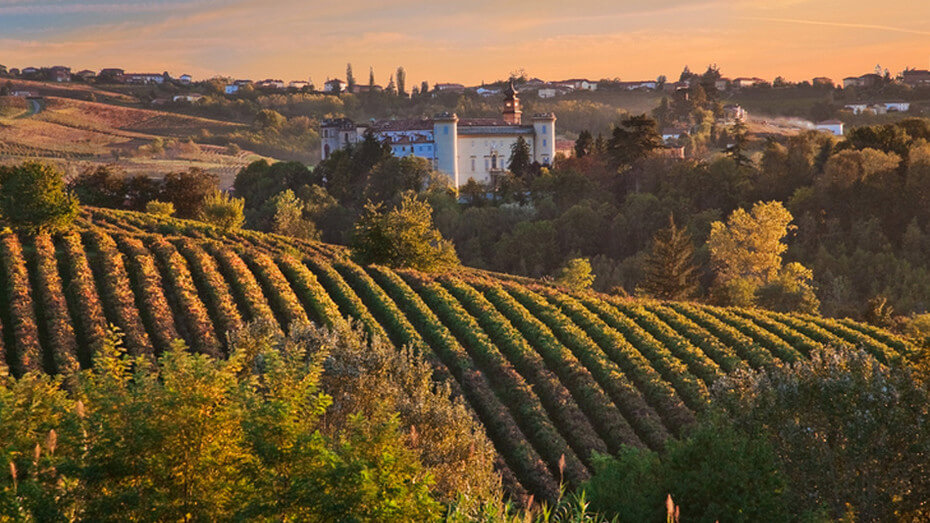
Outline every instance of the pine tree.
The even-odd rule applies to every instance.
[[[398,68],[396,73],[397,85],[397,94],[402,97],[406,96],[406,71],[402,66]]]
[[[369,90],[372,91],[375,84],[375,78],[372,65],[371,67],[370,65],[369,86]]]
[[[574,147],[576,157],[581,158],[591,153],[594,145],[594,140],[591,132],[587,130],[583,130],[576,141]]]
[[[639,290],[647,295],[666,300],[685,300],[694,296],[698,288],[697,269],[693,262],[694,248],[690,234],[685,230],[678,227],[670,215],[668,228],[658,231],[654,237],[652,249],[644,263],[644,279]]]
[[[530,147],[527,141],[521,136],[511,145],[511,154],[508,167],[511,172],[515,175],[522,178],[529,174],[532,161],[530,153]]]
[[[347,92],[353,92],[356,84],[353,72],[351,63],[347,63],[346,76]]]

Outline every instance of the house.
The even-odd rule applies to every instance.
[[[676,126],[672,127],[666,128],[661,131],[662,139],[667,143],[677,142],[679,138],[683,135],[689,135],[689,129],[684,126]]]
[[[484,97],[498,96],[501,92],[499,88],[492,88],[481,86],[476,89],[476,93],[481,96]]]
[[[24,98],[31,99],[37,99],[42,97],[35,91],[18,90],[11,92],[11,96]]]
[[[191,93],[187,94],[175,95],[171,101],[178,102],[183,102],[194,103],[200,101],[205,97],[203,95],[195,93]]]
[[[720,78],[715,81],[715,89],[719,91],[724,91],[728,90],[732,82],[732,80],[728,78]]]
[[[27,67],[22,69],[21,75],[26,78],[33,77],[37,76],[39,72],[39,69],[35,67]]]
[[[91,70],[81,70],[74,75],[84,81],[88,81],[93,79],[97,76],[95,72]]]
[[[327,80],[324,84],[324,92],[331,93],[341,93],[346,91],[347,86],[346,82],[339,79],[333,79]]]
[[[122,81],[132,84],[163,84],[165,81],[165,74],[148,73],[126,73],[121,76]]]
[[[238,93],[240,86],[235,84],[229,84],[224,87],[224,93],[227,95],[233,95]]]
[[[585,79],[571,79],[555,82],[556,86],[570,87],[575,90],[580,90],[593,91],[597,90],[598,83]]]
[[[123,78],[125,71],[119,68],[105,68],[100,70],[97,76],[99,80],[106,82],[107,81],[124,81]]]
[[[909,111],[910,107],[910,102],[898,101],[892,101],[890,102],[884,102],[884,106],[887,112],[905,112]]]
[[[749,88],[764,85],[768,82],[763,79],[755,77],[740,77],[733,80],[733,85],[738,88]]]
[[[383,92],[384,88],[380,85],[376,84],[372,85],[365,85],[357,84],[352,88],[352,93],[355,94],[374,92]]]
[[[815,87],[826,87],[833,88],[834,84],[832,79],[827,77],[814,77],[811,84]]]
[[[453,83],[438,83],[434,85],[434,91],[439,92],[450,92],[459,94],[463,94],[465,91],[465,87],[463,84]]]
[[[901,82],[913,88],[922,87],[930,87],[930,70],[907,69],[901,73]]]
[[[816,130],[828,132],[836,136],[844,136],[844,125],[842,121],[836,120],[827,120],[818,123],[814,126]]]
[[[547,99],[548,98],[553,98],[557,96],[562,96],[573,93],[574,89],[570,87],[561,85],[550,84],[537,90],[537,94],[539,98]]]
[[[846,88],[852,87],[861,88],[870,88],[881,84],[883,80],[883,76],[873,73],[869,73],[858,77],[847,77],[843,79],[843,87]]]
[[[71,82],[71,71],[70,67],[62,66],[54,66],[48,70],[48,76],[49,80],[56,82]]]
[[[307,81],[290,81],[287,88],[291,88],[299,90],[311,87],[311,84]]]
[[[235,86],[241,87],[254,84],[253,83],[253,81],[249,79],[239,79],[234,82]]]
[[[745,121],[748,117],[748,112],[738,104],[726,104],[723,109],[724,119],[725,123],[739,121]]]
[[[620,82],[616,84],[620,89],[629,91],[640,90],[654,90],[657,86],[657,81],[638,81]]]
[[[277,79],[266,79],[256,83],[255,86],[262,89],[275,89],[280,90],[285,89],[285,84],[283,80]]]
[[[181,85],[189,85],[192,83],[192,79],[191,75],[187,74],[182,74],[178,79]]]
[[[364,139],[365,133],[370,131],[377,139],[390,146],[395,155],[416,156],[429,160],[436,170],[445,174],[456,187],[464,186],[470,178],[482,183],[494,183],[507,173],[507,164],[513,144],[522,138],[529,144],[531,158],[543,165],[549,165],[554,157],[556,145],[555,134],[555,116],[550,113],[533,115],[528,123],[524,123],[517,90],[510,84],[504,91],[504,106],[499,118],[460,118],[453,113],[443,112],[431,118],[408,120],[383,120],[360,125],[344,118],[324,121],[321,126],[322,156],[325,160],[335,151]]]
[[[864,102],[856,102],[858,103],[845,104],[844,109],[848,110],[855,115],[859,115],[865,113],[869,108],[869,104]]]

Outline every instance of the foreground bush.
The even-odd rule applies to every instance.
[[[862,350],[815,350],[810,357],[788,366],[775,366],[766,371],[740,371],[719,381],[715,389],[711,410],[684,440],[670,442],[664,454],[628,448],[617,456],[598,458],[595,475],[586,486],[594,508],[632,520],[661,520],[662,514],[655,509],[667,492],[679,503],[683,519],[700,521],[766,521],[855,519],[865,521],[923,521],[929,516],[930,477],[926,468],[930,454],[930,389],[921,374],[907,366],[887,367]]]
[[[442,512],[437,498],[449,500],[452,490],[469,494],[477,503],[500,497],[491,467],[492,450],[460,404],[450,404],[445,390],[436,390],[419,375],[429,367],[407,351],[390,358],[383,347],[366,356],[357,333],[330,334],[299,325],[284,339],[267,326],[257,325],[233,337],[231,357],[225,361],[190,353],[178,342],[156,361],[127,356],[112,334],[95,357],[93,369],[61,378],[31,372],[18,379],[0,377],[0,519],[156,520],[257,518],[311,520],[421,520],[438,518]],[[439,422],[453,427],[440,438]],[[372,387],[375,378],[384,378],[386,386]],[[407,425],[416,416],[421,417],[420,425]],[[436,477],[447,483],[437,490]],[[455,439],[464,435],[471,437],[468,442]],[[324,393],[323,384],[335,392]]]
[[[77,200],[66,192],[62,173],[57,167],[37,162],[26,162],[21,165],[8,167],[0,166],[0,220],[15,228],[31,232],[44,231],[56,231],[66,229],[71,226],[79,211]]]

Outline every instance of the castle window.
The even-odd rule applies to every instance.
[[[489,160],[486,156],[485,161],[485,171],[489,171]]]
[[[443,133],[444,135],[448,135],[448,130],[450,129],[446,126],[447,127],[443,127]]]
[[[497,169],[497,155],[492,153],[491,160],[491,168],[493,169]]]
[[[542,142],[543,147],[547,147],[547,139],[544,138]]]
[[[476,166],[476,160],[475,156],[472,156],[471,159],[471,171],[474,172],[475,172]]]
[[[544,124],[542,127],[542,132],[544,135],[547,131],[546,132],[546,127]]]

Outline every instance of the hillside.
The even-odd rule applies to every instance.
[[[185,339],[192,349],[221,357],[225,354],[225,333],[253,320],[266,319],[285,329],[293,322],[308,320],[332,326],[354,317],[369,333],[389,339],[396,345],[412,344],[427,350],[437,370],[465,399],[497,448],[504,477],[511,489],[549,496],[558,488],[560,460],[564,455],[564,479],[573,486],[591,475],[591,451],[616,451],[623,444],[656,449],[683,430],[707,404],[710,386],[723,375],[741,368],[761,368],[795,360],[824,345],[857,345],[884,361],[899,360],[914,348],[886,332],[855,322],[681,303],[622,300],[596,294],[573,294],[534,281],[467,269],[441,276],[355,265],[343,248],[245,231],[227,236],[196,222],[157,219],[145,214],[85,208],[74,233],[30,239],[7,233],[0,238],[0,353],[14,375],[33,368],[51,372],[87,365],[109,322],[121,328],[128,351],[141,355],[159,354],[175,338]]]
[[[250,152],[201,143],[193,144],[184,143],[189,139],[201,140],[203,136],[223,136],[246,128],[241,124],[131,106],[131,101],[102,95],[86,86],[58,87],[32,82],[39,86],[17,84],[13,86],[42,94],[43,98],[26,100],[18,97],[0,97],[0,163],[18,163],[28,159],[36,159],[61,164],[72,170],[113,163],[131,175],[139,174],[160,177],[169,172],[196,167],[219,175],[221,187],[229,187],[240,168],[261,157]],[[89,93],[109,103],[83,100]],[[152,144],[158,140],[164,144],[160,150],[152,150]]]

